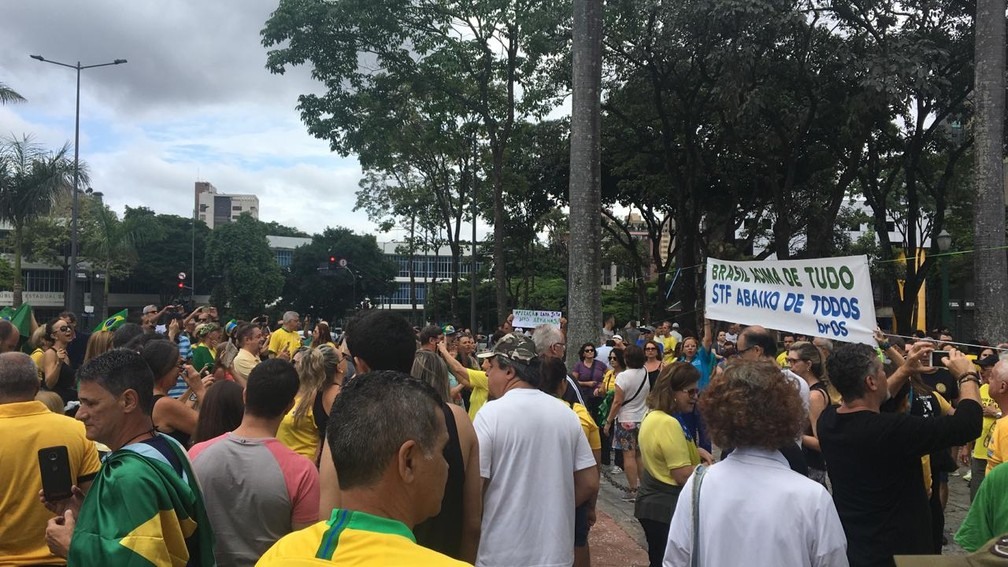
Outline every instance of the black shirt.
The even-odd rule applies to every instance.
[[[979,437],[983,412],[976,402],[964,399],[954,415],[926,418],[897,413],[875,413],[868,410],[839,414],[834,406],[827,407],[818,420],[817,431],[833,489],[833,498],[848,541],[847,554],[851,567],[894,565],[893,554],[927,554],[933,552],[928,501],[924,485],[920,457],[940,448],[965,443]]]

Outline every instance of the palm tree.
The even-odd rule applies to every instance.
[[[75,162],[69,157],[69,144],[65,144],[59,151],[49,151],[31,141],[29,136],[18,138],[12,136],[0,142],[0,221],[9,223],[13,232],[14,264],[13,307],[21,306],[23,286],[21,265],[25,247],[25,227],[32,220],[48,213],[54,200],[59,193],[71,190]]]
[[[82,251],[90,259],[92,266],[101,269],[104,273],[104,297],[108,298],[111,277],[125,277],[137,260],[136,247],[144,242],[142,227],[129,220],[120,220],[116,213],[95,197],[87,200],[84,210],[84,225],[82,229]],[[102,312],[101,319],[108,315]]]
[[[25,101],[24,97],[0,81],[0,103],[4,104]]]

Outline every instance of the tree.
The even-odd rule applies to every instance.
[[[92,198],[84,200],[82,208],[88,213],[82,215],[81,230],[82,234],[81,245],[82,254],[94,269],[100,270],[104,274],[103,283],[104,297],[108,297],[112,279],[126,277],[138,260],[137,246],[143,243],[143,230],[133,222],[125,222],[119,219],[117,214],[100,200]]]
[[[212,304],[223,306],[233,317],[249,319],[261,313],[266,306],[279,298],[284,284],[283,276],[269,247],[264,226],[244,212],[236,221],[218,227],[211,233],[206,250],[207,264],[211,274],[219,279],[213,289]]]
[[[379,297],[390,295],[397,289],[393,281],[398,268],[381,250],[374,235],[358,235],[343,227],[327,227],[321,234],[313,235],[311,243],[295,248],[292,263],[283,288],[283,302],[299,312],[337,320],[342,318],[356,310],[363,299],[368,296],[376,304]],[[346,260],[347,267],[330,266],[329,257]]]
[[[69,146],[65,145],[57,151],[49,151],[31,141],[29,136],[5,138],[0,144],[0,220],[8,222],[13,230],[14,265],[13,306],[20,306],[22,302],[23,281],[21,263],[27,245],[25,229],[29,222],[48,213],[57,194],[70,190],[74,164],[69,157]]]
[[[561,100],[560,87],[565,76],[564,56],[568,48],[569,4],[565,2],[529,2],[525,0],[493,0],[477,3],[449,0],[417,4],[393,0],[331,3],[320,0],[283,0],[262,31],[264,45],[271,48],[266,67],[281,74],[286,66],[312,62],[314,77],[325,84],[327,93],[301,95],[298,106],[311,134],[330,141],[331,148],[344,154],[361,151],[362,137],[373,133],[375,124],[368,120],[375,101],[388,101],[407,93],[430,92],[429,100],[440,101],[451,107],[445,116],[472,116],[489,150],[491,183],[493,188],[494,266],[504,266],[505,210],[504,206],[505,174],[516,121],[528,116],[542,117]],[[500,269],[494,270],[499,318],[507,313],[506,274]]]
[[[143,293],[159,295],[161,303],[185,301],[187,293],[180,293],[177,276],[181,272],[185,272],[197,285],[192,294],[210,293],[213,287],[220,282],[219,272],[211,272],[206,261],[207,243],[211,232],[204,222],[196,220],[195,227],[192,218],[175,215],[159,214],[145,207],[127,207],[121,223],[131,233],[133,242],[143,244],[135,247],[136,261],[126,276],[112,279],[109,291],[124,293]],[[192,273],[192,253],[195,252],[195,274]]]
[[[1005,58],[1005,0],[978,0],[976,7],[975,62],[976,66],[975,87],[976,114],[974,121],[974,135],[976,140],[974,173],[975,203],[983,204],[974,208],[974,266],[976,297],[976,335],[985,339],[1008,337],[1008,322],[1005,317],[1008,312],[1008,263],[1005,251],[1005,212],[1003,162],[1004,158]]]
[[[0,104],[23,102],[26,100],[21,95],[0,81]]]

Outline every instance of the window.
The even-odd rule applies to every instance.
[[[232,211],[241,211],[242,209],[243,208],[239,205],[234,205],[236,206],[232,206]]]
[[[65,288],[65,284],[64,273],[60,270],[32,269],[25,269],[23,272],[23,288],[25,291],[44,292],[62,292]]]

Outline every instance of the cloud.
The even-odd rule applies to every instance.
[[[158,212],[191,216],[195,180],[211,181],[221,193],[254,193],[260,197],[260,217],[314,233],[339,224],[365,233],[374,229],[365,214],[352,212],[360,169],[356,160],[331,153],[327,142],[309,137],[295,107],[298,94],[320,90],[305,67],[291,70],[279,77],[265,70],[266,51],[258,36],[277,0],[137,2],[36,0],[6,4],[0,26],[0,79],[29,99],[27,103],[0,107],[0,135],[32,133],[38,142],[56,148],[73,139],[75,71],[31,60],[28,54],[40,54],[51,60],[88,65],[125,57],[127,64],[86,70],[81,73],[81,158],[90,168],[93,186],[120,213],[126,206],[146,206]]]

